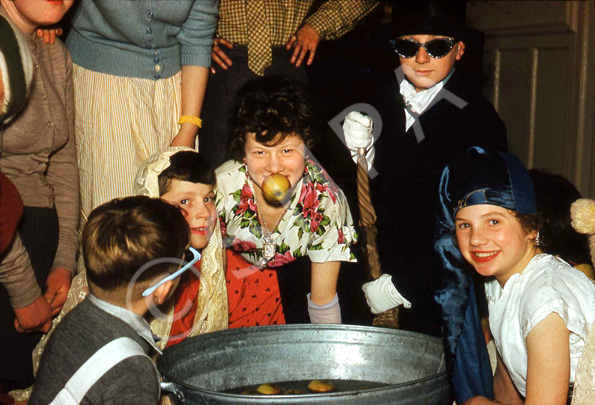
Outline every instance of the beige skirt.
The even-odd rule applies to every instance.
[[[80,180],[81,206],[81,226],[85,223],[89,214],[93,208],[114,198],[132,195],[132,186],[137,169],[143,161],[153,154],[169,146],[179,129],[177,122],[181,112],[181,72],[167,79],[152,80],[114,76],[96,72],[74,65],[75,113],[75,134]]]

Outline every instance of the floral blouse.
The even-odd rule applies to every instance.
[[[296,186],[288,208],[271,236],[276,246],[276,254],[267,266],[272,268],[281,266],[307,254],[312,262],[322,263],[330,261],[357,261],[349,248],[357,239],[347,201],[343,193],[330,178],[323,168],[310,161],[306,161],[304,175]],[[262,240],[263,234],[254,197],[245,163],[231,160],[225,163],[217,169],[216,203],[225,244],[239,253],[249,262],[257,264],[262,257]]]

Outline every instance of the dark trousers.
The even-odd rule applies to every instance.
[[[33,383],[32,352],[42,336],[41,332],[29,334],[23,334],[16,332],[14,325],[15,316],[7,292],[4,287],[0,284],[0,387],[5,391],[28,387]],[[22,218],[19,227],[19,234],[28,253],[38,282],[42,289],[45,287],[45,281],[52,267],[58,243],[59,230],[57,213],[55,208],[24,207]]]
[[[214,169],[224,162],[231,158],[228,147],[229,119],[230,110],[236,93],[246,82],[259,76],[248,69],[247,60],[248,60],[246,47],[237,46],[230,50],[224,48],[226,53],[233,63],[226,71],[214,63],[217,73],[209,75],[208,84],[201,115],[203,122],[202,128],[199,132],[199,151],[209,162]],[[290,63],[291,52],[276,46],[273,50],[273,61],[271,66],[265,70],[265,75],[277,75],[304,82],[308,81],[304,67],[297,68]]]

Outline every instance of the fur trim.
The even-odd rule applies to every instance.
[[[591,257],[591,261],[595,264],[595,200],[585,199],[578,199],[571,206],[571,210],[572,226],[578,233],[590,235],[589,240]]]

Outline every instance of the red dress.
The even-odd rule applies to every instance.
[[[175,301],[174,312],[174,320],[171,327],[170,336],[166,347],[179,343],[185,339],[192,329],[197,309],[200,280],[197,276],[194,271],[185,271],[181,277],[180,283],[176,289],[174,296]],[[195,265],[196,269],[200,270],[200,260]]]
[[[262,270],[248,262],[237,253],[228,248],[226,278],[229,314],[229,328],[269,325],[285,324],[285,319],[282,307],[276,271],[268,269]],[[200,280],[193,271],[188,271],[183,274],[180,282],[174,294],[174,317],[168,342],[166,347],[179,343],[187,337],[193,326],[197,308]],[[194,266],[200,271],[200,261]]]
[[[226,277],[229,314],[229,328],[234,328],[254,326],[285,324],[285,318],[281,302],[276,270],[267,269],[261,270],[256,266],[245,260],[242,256],[231,249],[227,249],[227,268]]]

